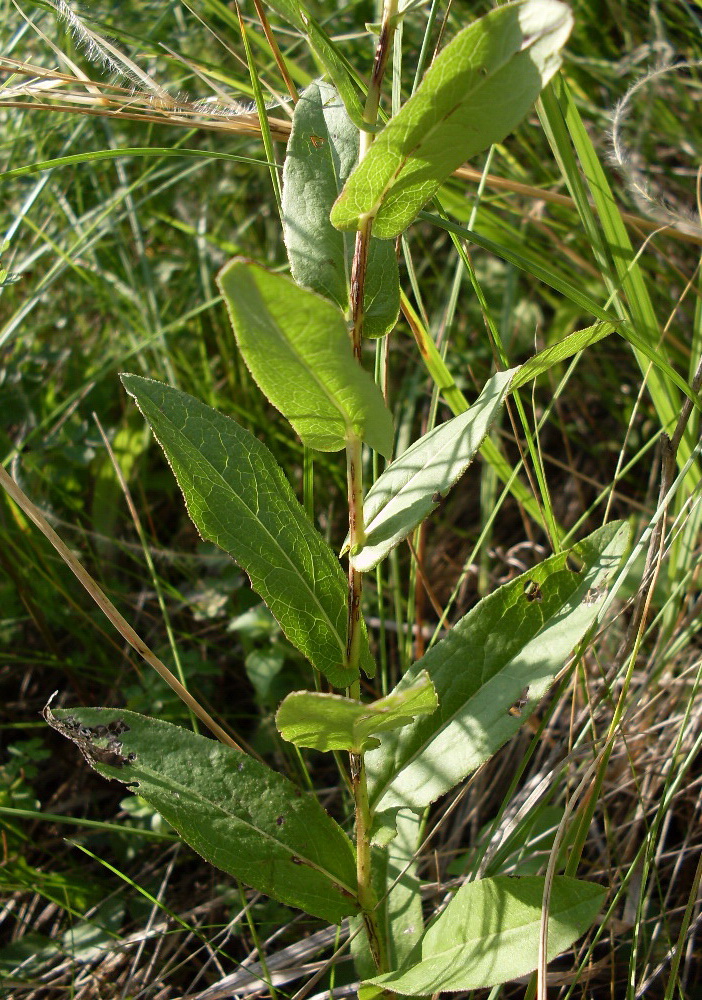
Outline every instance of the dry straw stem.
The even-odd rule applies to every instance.
[[[257,113],[244,108],[234,100],[230,106],[205,100],[193,102],[175,100],[160,88],[154,93],[83,78],[0,56],[0,72],[13,76],[28,77],[27,82],[9,84],[0,91],[0,107],[68,114],[79,114],[200,129],[244,137],[256,137],[262,134]],[[574,210],[574,202],[569,196],[491,174],[485,175],[479,170],[466,165],[454,172],[455,177],[474,183],[482,181],[491,189],[519,195],[534,201],[540,201]],[[665,223],[622,211],[621,218],[627,226],[644,234],[663,230],[681,242],[702,245],[702,231],[697,227],[679,228],[677,221]],[[292,127],[289,119],[269,115],[268,122],[272,138],[286,144]]]
[[[181,683],[143,641],[107,597],[99,586],[49,524],[40,510],[29,499],[0,464],[0,484],[31,521],[38,527],[101,610],[125,640],[169,685],[181,699],[221,742],[237,750],[242,750],[234,739],[205,711]]]

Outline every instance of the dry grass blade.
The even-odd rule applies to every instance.
[[[0,73],[17,74],[30,78],[24,83],[6,85],[0,92],[0,106],[28,111],[51,111],[55,113],[73,113],[183,127],[196,127],[201,130],[244,136],[259,136],[261,131],[258,115],[233,99],[230,105],[205,99],[193,102],[176,100],[160,88],[157,94],[94,80],[89,80],[0,56]],[[481,171],[466,165],[457,170],[453,176],[476,184],[482,182],[490,189],[520,195],[534,202],[544,202],[574,210],[573,200],[568,196]],[[631,213],[621,212],[622,220],[630,229],[643,233],[665,233],[681,242],[702,245],[702,234]],[[269,116],[268,121],[272,137],[277,141],[287,142],[291,126],[290,120]],[[93,91],[97,89],[101,92],[98,98]]]

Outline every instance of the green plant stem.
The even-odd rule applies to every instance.
[[[354,434],[349,440],[346,447],[349,520],[349,545],[352,552],[356,546],[361,545],[365,538],[363,506],[362,441]],[[361,630],[362,628],[361,617],[362,573],[357,572],[349,561],[348,582],[348,613],[346,659],[348,664],[355,667],[358,675],[360,653]]]
[[[358,896],[370,951],[376,968],[381,973],[389,970],[385,944],[375,910],[377,901],[372,886],[370,828],[372,820],[368,797],[365,766],[363,754],[350,753],[350,769],[355,805]],[[373,219],[367,219],[357,233],[351,276],[350,301],[352,324],[351,339],[356,362],[361,363],[364,310],[364,290],[368,253]],[[385,0],[380,33],[364,110],[364,120],[372,127],[377,121],[382,81],[391,48],[395,29],[394,22],[399,0]],[[349,514],[349,541],[351,551],[364,540],[362,460],[362,442],[355,435],[347,443],[347,471]],[[358,665],[362,624],[361,612],[362,574],[349,565],[347,659],[350,665]],[[359,161],[363,159],[373,139],[372,132],[360,131]],[[350,690],[353,697],[360,698],[360,682],[356,681]]]

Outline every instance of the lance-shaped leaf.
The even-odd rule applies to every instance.
[[[238,259],[227,264],[218,277],[218,283],[226,302],[239,348],[255,380],[268,398],[290,422],[306,445],[320,451],[341,451],[352,436],[359,437],[386,457],[391,454],[393,437],[392,418],[372,377],[355,362],[344,317],[337,306],[281,275],[272,273],[254,262]]]
[[[349,559],[356,570],[366,572],[374,567],[401,541],[405,538],[428,516],[465,471],[475,456],[505,398],[517,368],[495,374],[486,384],[480,396],[469,410],[438,426],[418,440],[388,467],[371,488],[364,501],[365,537],[363,544],[352,552]]]
[[[132,375],[122,375],[122,381],[139,406],[166,455],[183,494],[190,516],[204,539],[215,542],[240,564],[292,643],[336,686],[347,686],[358,676],[346,661],[347,615],[347,582],[339,561],[309,520],[268,448],[239,424],[188,395],[162,383]],[[362,642],[361,666],[372,676],[375,667],[364,635]]]
[[[534,379],[555,365],[592,345],[602,339],[610,335],[616,328],[612,323],[600,322],[592,326],[572,333],[559,342],[551,345],[533,356],[520,367],[513,380],[510,388],[514,390]]]
[[[318,81],[310,85],[301,95],[295,108],[283,173],[283,233],[292,274],[296,282],[329,298],[345,311],[349,303],[350,279],[355,240],[354,234],[343,234],[330,224],[329,213],[346,180],[357,161],[359,149],[359,131],[352,123],[336,89],[329,84]],[[371,238],[365,276],[363,333],[368,337],[384,336],[396,323],[400,306],[399,275],[397,257],[393,243]]]
[[[452,788],[489,758],[514,734],[541,699],[572,652],[596,620],[607,595],[607,584],[616,570],[628,542],[629,528],[620,522],[608,524],[571,549],[551,557],[482,600],[446,636],[408,670],[396,689],[400,691],[425,669],[437,690],[439,705],[437,712],[385,737],[380,748],[369,752],[366,759],[371,805],[379,811],[405,807],[421,809]]]
[[[325,812],[314,795],[302,791],[284,777],[245,754],[171,724],[128,711],[100,708],[50,711],[48,706],[44,713],[47,722],[77,744],[92,767],[105,777],[128,783],[177,830],[186,842],[209,862],[260,892],[334,923],[357,911],[355,860],[352,844],[337,823]]]
[[[499,876],[464,884],[443,912],[427,931],[401,970],[376,977],[362,986],[359,996],[364,1000],[379,996],[379,988],[411,996],[486,988],[526,975],[537,967],[544,886],[544,878],[534,876],[516,877]],[[549,961],[568,948],[592,925],[605,899],[606,891],[601,885],[557,875],[553,881],[549,908],[547,957]]]
[[[527,114],[544,86],[560,66],[560,52],[574,23],[569,8],[558,0],[525,0],[499,7],[460,32],[435,60],[415,93],[379,134],[365,157],[352,174],[332,211],[332,223],[340,229],[358,229],[372,219],[374,235],[381,238],[394,238],[408,226],[445,179],[466,160],[506,137]]]
[[[427,674],[421,671],[412,684],[372,703],[367,703],[333,694],[307,691],[293,692],[284,699],[276,715],[276,724],[283,738],[297,745],[322,751],[345,750],[358,754],[379,746],[381,741],[372,735],[389,731],[407,725],[416,717],[434,712],[437,706],[436,693]]]

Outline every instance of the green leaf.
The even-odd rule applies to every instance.
[[[174,827],[188,844],[212,864],[260,892],[334,923],[357,911],[355,861],[352,843],[313,795],[302,791],[281,775],[244,754],[182,728],[132,712],[103,708],[49,711],[45,709],[46,721],[79,745],[90,765],[103,776],[129,784]],[[109,726],[125,727],[110,739],[119,741],[119,751],[111,753],[121,764],[108,762],[110,740],[85,731],[85,727]],[[84,728],[79,732],[71,722],[72,718]]]
[[[525,0],[499,7],[460,32],[437,57],[414,94],[375,139],[369,151],[349,179],[331,214],[332,223],[342,230],[359,229],[371,219],[375,236],[389,240],[404,231],[446,178],[466,160],[504,138],[518,125],[533,105],[541,90],[561,65],[560,51],[570,32],[573,21],[569,8],[556,0]]]
[[[350,560],[355,569],[366,572],[376,566],[383,558],[436,508],[437,504],[463,474],[475,456],[510,387],[517,368],[498,373],[488,381],[479,397],[470,409],[435,428],[416,442],[389,466],[371,488],[364,501],[365,539],[362,545],[350,554]]]
[[[434,683],[440,704],[437,712],[385,737],[380,748],[367,753],[366,760],[371,805],[378,811],[407,807],[421,809],[449,790],[495,753],[517,730],[545,694],[559,670],[594,623],[605,600],[607,584],[615,572],[628,542],[629,528],[621,522],[606,525],[569,550],[551,557],[482,600],[436,645],[407,671],[396,690],[412,684],[417,674],[425,669]]]
[[[526,876],[521,878],[499,876],[464,884],[444,911],[428,930],[401,970],[370,979],[369,984],[414,996],[433,993],[485,988],[526,975],[537,967],[544,883],[544,877]],[[547,960],[551,960],[570,946],[592,925],[604,901],[606,890],[599,885],[563,876],[556,876],[552,885],[549,910]]]
[[[417,716],[435,712],[437,705],[436,693],[427,674],[422,672],[401,692],[397,691],[372,703],[367,703],[333,694],[307,691],[293,692],[284,699],[276,716],[276,724],[283,738],[296,745],[324,751],[333,750],[346,750],[358,754],[379,746],[381,741],[370,734],[385,732],[407,725]]]
[[[185,498],[189,514],[203,537],[216,543],[240,564],[280,625],[288,638],[333,685],[346,686],[358,675],[346,662],[347,610],[347,582],[339,561],[308,519],[279,466],[267,448],[240,425],[188,395],[159,382],[132,375],[121,376],[126,389],[133,396],[163,449]],[[362,645],[362,667],[372,677],[374,666],[365,636]]]
[[[357,161],[359,149],[359,131],[352,123],[335,88],[326,83],[315,82],[302,93],[295,109],[283,172],[283,232],[292,274],[297,283],[320,293],[346,311],[349,303],[350,277],[355,238],[352,234],[342,234],[330,224],[329,213],[346,180]],[[364,289],[364,336],[381,337],[395,326],[400,309],[399,270],[394,244],[372,238],[370,242]]]
[[[542,374],[558,363],[569,358],[611,334],[616,328],[616,324],[600,322],[591,326],[568,335],[561,341],[546,348],[531,358],[520,367],[511,383],[511,390],[516,389]]]
[[[252,262],[235,258],[218,275],[218,284],[226,301],[237,342],[246,363],[262,391],[290,422],[307,446],[322,451],[342,450],[354,434],[386,457],[390,457],[393,440],[393,422],[380,391],[369,374],[356,363],[343,314],[335,305],[281,275],[272,273]]]

